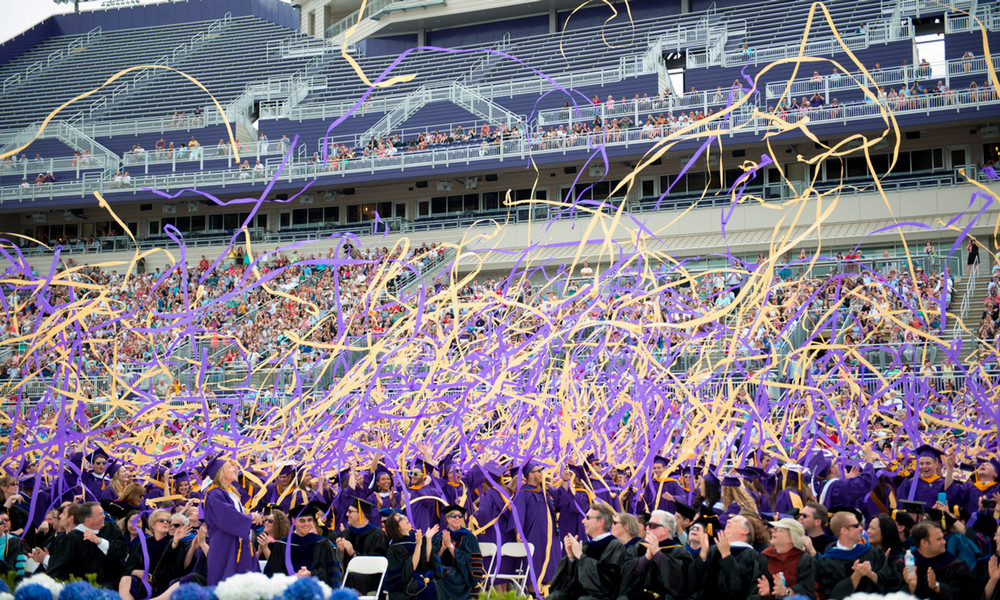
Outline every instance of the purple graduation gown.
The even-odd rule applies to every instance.
[[[81,476],[81,481],[88,491],[87,498],[88,501],[99,501],[104,491],[109,485],[109,479],[106,475],[98,476],[89,471],[85,471]]]
[[[496,545],[496,555],[493,562],[500,560],[500,550],[504,543],[516,541],[516,531],[511,510],[500,491],[493,487],[483,490],[481,503],[473,516],[476,523],[476,531],[482,530],[477,536],[478,541]],[[505,558],[499,566],[499,573],[513,573],[517,560]],[[484,568],[489,568],[490,564],[484,564]]]
[[[818,501],[828,508],[843,507],[862,508],[866,498],[875,487],[878,481],[874,466],[868,463],[857,477],[848,479],[844,478],[825,481],[816,486],[816,492]]]
[[[586,490],[579,490],[571,491],[566,487],[559,487],[552,491],[553,502],[558,513],[558,539],[562,540],[565,535],[571,534],[582,540],[586,539],[584,527],[582,522],[591,502]]]
[[[424,531],[435,525],[441,525],[443,518],[442,510],[445,505],[442,491],[432,477],[427,477],[424,485],[418,488],[409,487],[407,496],[403,498],[407,500],[408,515],[413,527]]]
[[[925,481],[916,476],[905,479],[898,487],[896,493],[898,501],[909,500],[924,503],[928,509],[938,500],[938,494],[945,491],[944,486],[945,478],[940,476],[931,482]],[[954,494],[957,488],[953,484],[951,494]],[[952,498],[950,494],[948,498],[950,505]]]
[[[555,511],[551,497],[537,486],[524,485],[515,496],[515,505],[521,524],[524,540],[534,545],[534,551],[531,557],[532,568],[539,584],[550,581],[561,558],[561,551],[555,519]]]
[[[259,562],[255,557],[252,541],[252,518],[242,508],[238,507],[228,492],[218,488],[212,488],[204,496],[204,521],[208,528],[207,584],[212,587],[233,574],[259,571]]]
[[[962,491],[960,503],[970,515],[974,515],[979,510],[979,498],[984,497],[989,498],[993,498],[995,494],[1000,494],[1000,483],[994,482],[983,489],[978,488],[974,481],[970,481],[961,486]],[[953,483],[952,488],[954,488],[960,484]]]
[[[663,497],[663,493],[668,493],[683,502],[687,502],[688,490],[685,490],[675,478],[668,478],[660,482],[654,479],[646,485],[641,498],[640,505],[643,509],[643,512],[652,512],[656,510],[662,510],[671,513],[676,513],[676,507],[674,502]]]

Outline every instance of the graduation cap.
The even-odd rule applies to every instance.
[[[710,467],[702,476],[704,480],[708,483],[712,485],[717,489],[721,488],[721,482],[715,473],[713,471],[715,470]]]
[[[103,458],[107,461],[111,460],[109,456],[102,448],[98,448],[90,453],[87,458],[88,462],[92,464],[99,458]]]
[[[105,474],[109,477],[114,477],[115,475],[123,466],[120,462],[114,461],[109,460],[107,464],[106,470]]]
[[[283,512],[280,505],[276,503],[267,503],[262,511],[264,515],[268,515],[277,510]]]
[[[279,470],[278,475],[283,476],[294,476],[299,469],[301,469],[301,465],[298,465],[294,463],[285,463]]]
[[[504,476],[508,474],[508,468],[501,464],[495,461],[491,461],[483,466],[483,471],[495,480],[499,480]]]
[[[371,512],[375,505],[371,502],[362,498],[357,498],[357,497],[351,500],[350,507],[354,507],[361,515],[367,517]]]
[[[925,444],[915,448],[915,455],[919,458],[928,457],[940,462],[945,453],[941,450],[933,446]]]
[[[23,456],[21,462],[17,475],[19,476],[26,475],[29,469],[37,463],[34,460],[28,456]]]
[[[115,520],[119,520],[126,517],[132,507],[127,507],[118,501],[101,500],[100,503],[108,515]]]
[[[380,509],[379,513],[381,518],[384,519],[389,518],[393,514],[403,514],[402,511],[395,508],[388,507],[386,508]]]
[[[526,477],[528,474],[537,468],[542,468],[545,466],[531,459],[529,459],[521,468],[521,474]]]
[[[923,513],[926,508],[925,503],[919,501],[907,500],[901,500],[897,503],[900,509],[908,513],[919,515]]]
[[[764,470],[757,467],[745,466],[735,469],[735,472],[746,480],[760,480],[768,476]]]
[[[409,469],[412,471],[416,471],[426,475],[430,474],[433,471],[434,467],[425,461],[421,458],[414,458],[410,463]]]
[[[392,479],[392,474],[382,463],[378,463],[375,468],[369,485],[370,488],[374,488],[377,481],[382,474],[387,474],[390,478],[390,482]]]
[[[812,455],[807,463],[807,467],[814,477],[822,479],[828,475],[831,469],[833,464],[830,458],[825,454],[827,453],[821,451]]]
[[[460,512],[463,517],[467,514],[467,510],[463,507],[457,504],[450,504],[452,505],[445,506],[441,514],[447,515],[453,512]]]
[[[325,513],[329,507],[323,503],[314,500],[306,504],[295,506],[290,509],[288,515],[292,519],[296,519],[302,517],[312,517],[318,522],[322,521],[321,515]]]
[[[948,511],[935,508],[931,508],[926,511],[925,516],[926,520],[939,524],[946,532],[956,523],[958,519]]]
[[[189,472],[185,470],[178,473],[173,476],[173,483],[175,487],[179,484],[186,482],[190,482],[191,476]]]
[[[34,490],[36,478],[35,474],[29,474],[23,476],[18,479],[18,487],[23,490]]]
[[[694,520],[697,517],[698,513],[692,506],[676,500],[674,502],[676,514],[690,520]]]
[[[214,479],[219,470],[229,461],[223,457],[214,457],[207,460],[202,469],[201,474],[204,478],[210,479]]]
[[[958,505],[955,505],[951,507],[950,513],[958,520],[961,521],[966,522],[970,519],[971,515],[967,510]]]
[[[890,518],[898,524],[903,526],[904,528],[909,529],[916,525],[917,521],[906,511],[901,509],[895,509],[890,512]]]
[[[164,464],[160,463],[155,463],[149,472],[149,476],[155,480],[162,481],[167,473],[168,469]]]
[[[694,522],[696,524],[701,524],[704,528],[710,539],[714,539],[716,533],[721,530],[721,523],[717,514],[709,507],[705,506],[701,506],[698,510],[698,514]]]
[[[730,474],[723,477],[720,482],[722,487],[740,487],[741,483],[740,479],[736,475]]]
[[[652,464],[660,464],[666,467],[670,464],[670,460],[661,455],[656,455],[653,459]]]

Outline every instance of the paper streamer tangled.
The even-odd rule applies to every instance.
[[[189,252],[179,231],[168,227],[174,265],[146,284],[134,272],[139,252],[128,262],[96,264],[100,272],[66,264],[56,247],[50,267],[33,270],[10,238],[4,245],[0,293],[5,325],[0,350],[11,349],[19,375],[0,383],[6,402],[0,421],[6,468],[14,470],[29,457],[62,474],[68,452],[86,443],[139,466],[167,462],[194,469],[208,455],[227,454],[246,464],[307,463],[315,474],[329,474],[379,455],[394,470],[419,453],[454,454],[463,466],[500,458],[521,465],[530,457],[555,466],[594,455],[607,464],[627,468],[630,483],[640,482],[657,453],[680,463],[696,458],[722,465],[800,459],[822,447],[853,458],[869,443],[884,448],[960,439],[969,455],[995,441],[999,423],[994,375],[983,367],[997,354],[990,340],[967,362],[958,361],[961,347],[939,333],[956,322],[943,291],[907,284],[920,276],[909,256],[899,264],[902,279],[891,282],[861,261],[844,260],[832,275],[811,277],[815,263],[830,258],[817,251],[793,261],[782,258],[808,243],[794,233],[800,220],[816,217],[815,232],[829,212],[799,211],[792,221],[776,224],[770,252],[756,265],[727,254],[728,267],[694,273],[699,262],[649,250],[659,235],[619,206],[609,215],[593,204],[570,198],[546,203],[592,216],[579,226],[606,233],[603,242],[579,245],[578,260],[557,271],[531,257],[550,246],[538,244],[519,252],[517,266],[488,289],[473,286],[483,268],[459,277],[457,264],[477,260],[466,241],[452,245],[459,259],[435,282],[403,298],[393,293],[396,276],[416,269],[406,238],[376,261],[346,251],[367,242],[344,234],[259,254],[244,233],[234,235],[230,246],[246,248],[248,267],[227,265],[223,250],[209,272],[188,271]],[[744,75],[742,97],[709,119],[722,125],[715,131],[691,126],[657,142],[622,185],[627,187],[685,134],[704,141],[688,168],[741,127],[732,117],[756,89],[756,81]],[[892,111],[883,107],[884,135],[874,139],[851,134],[809,161],[815,163],[868,153],[882,139],[901,139]],[[765,155],[731,189],[719,225],[724,232],[733,207],[765,202],[744,192],[747,183],[772,161]],[[953,224],[997,197],[974,181],[979,190],[960,214],[943,216],[940,229],[958,238],[949,255],[959,256],[965,232]],[[954,393],[940,390],[940,382],[907,365],[952,358]],[[796,129],[811,137],[806,119],[791,125],[773,114],[757,113],[780,131]],[[590,277],[579,278],[579,256],[598,254],[605,259]],[[406,78],[386,79],[405,54],[372,81],[356,109],[374,89]],[[258,197],[228,202],[252,206],[252,220],[275,181]],[[817,201],[811,187],[785,207]],[[588,161],[608,162],[603,146],[595,146]],[[888,370],[871,365],[879,352],[888,357]],[[835,205],[839,190],[823,193],[825,206]],[[220,369],[219,351],[229,347],[231,360]],[[614,240],[638,240],[630,252]],[[573,103],[586,96],[560,88]],[[894,229],[905,246],[905,222]],[[870,189],[884,198],[877,175]],[[817,61],[804,56],[782,62]]]

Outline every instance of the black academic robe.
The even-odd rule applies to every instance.
[[[884,552],[872,546],[859,544],[849,551],[841,550],[833,546],[818,560],[817,581],[819,588],[831,600],[840,600],[856,592],[883,594],[895,590],[898,586],[898,578],[888,564]],[[856,590],[853,586],[851,579],[855,560],[861,563],[869,562],[873,571],[878,577],[878,584],[866,577],[861,579]]]
[[[416,548],[414,535],[411,533],[407,538],[391,542],[387,552],[388,565],[383,589],[387,594],[388,600],[434,600],[437,596],[434,580],[437,561],[433,551],[427,559],[426,546],[422,545],[416,570],[413,566],[412,560]]]
[[[626,560],[622,571],[621,586],[619,592],[619,599],[638,600],[651,600],[655,598],[670,600],[680,600],[688,597],[688,573],[692,559],[691,553],[676,539],[669,539],[661,542],[657,553],[653,555],[652,560],[648,560],[645,555],[646,545],[636,544],[637,548],[642,550],[642,554]]]
[[[302,537],[293,533],[290,538],[291,548],[291,571],[288,570],[286,559],[286,548],[287,540],[277,540],[270,544],[270,556],[265,566],[264,573],[268,575],[279,573],[294,575],[303,567],[307,569],[316,577],[332,587],[339,587],[342,576],[341,564],[336,549],[330,540],[318,534],[312,533]]]
[[[178,569],[182,566],[185,547],[179,543],[178,548],[172,548],[172,537],[168,535],[158,541],[151,536],[146,536],[145,540],[148,557],[148,565],[144,559],[141,543],[136,543],[128,546],[123,575],[132,577],[132,594],[134,598],[145,598],[155,596],[164,592],[172,581],[177,575]],[[131,575],[135,569],[149,573],[147,581],[150,585],[151,595],[146,590],[141,579]]]
[[[732,545],[730,551],[730,556],[722,558],[716,546],[709,547],[707,559],[703,561],[700,554],[694,555],[688,572],[691,598],[703,598],[707,600],[721,598],[741,599],[746,598],[756,589],[757,581],[767,568],[765,558],[750,546]]]
[[[336,548],[336,540],[342,537],[352,544],[355,553],[349,557],[344,553],[340,553],[342,566],[346,567],[353,556],[378,556],[385,557],[388,549],[388,541],[383,531],[378,527],[370,523],[361,528],[348,527],[347,529],[337,532],[330,532],[328,536]],[[353,573],[346,579],[346,587],[354,589],[364,594],[374,592],[377,588],[380,579],[380,575],[365,575]]]
[[[580,560],[571,560],[565,555],[559,563],[551,585],[549,600],[612,600],[616,598],[621,578],[621,573],[626,557],[626,551],[620,541],[609,534],[600,539],[584,542]]]
[[[965,562],[958,559],[950,553],[946,552],[934,558],[924,558],[919,551],[914,551],[913,555],[916,568],[917,586],[914,595],[919,598],[930,599],[955,600],[977,598],[983,593],[981,588],[977,589],[973,578]],[[933,569],[937,581],[940,585],[940,595],[929,588],[927,580],[927,568]],[[899,573],[901,579],[906,559],[898,559],[895,564],[895,570]]]
[[[477,590],[484,575],[483,562],[478,541],[470,531],[463,528],[450,533],[454,550],[441,552],[442,536],[440,532],[434,536],[432,554],[438,557],[440,568],[437,583],[438,598],[450,600],[469,600],[475,590]]]
[[[17,577],[24,576],[24,566],[30,551],[25,543],[19,538],[11,534],[6,534],[5,538],[0,543],[3,550],[0,556],[0,575],[6,576],[9,572],[14,572]]]
[[[126,553],[125,542],[120,530],[115,526],[106,522],[97,535],[110,543],[107,554],[101,552],[94,543],[84,540],[82,531],[74,530],[54,538],[46,571],[52,578],[65,580],[71,577],[85,579],[88,574],[96,575],[98,584],[116,590],[123,570]]]

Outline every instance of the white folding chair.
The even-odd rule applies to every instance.
[[[484,568],[483,588],[491,584],[495,569],[498,563],[495,559],[497,548],[496,543],[480,542],[479,545]]]
[[[386,557],[374,556],[355,556],[349,562],[343,578],[341,587],[345,587],[348,576],[352,573],[364,575],[370,575],[379,574],[380,578],[378,586],[374,595],[368,595],[360,596],[359,600],[378,600],[384,580],[385,575],[388,565],[388,561]]]
[[[521,559],[523,560],[522,564],[518,569],[516,573],[512,575],[506,574],[498,574],[494,576],[493,581],[494,585],[497,578],[511,581],[518,589],[521,594],[525,593],[526,584],[529,573],[527,562],[534,551],[534,546],[532,543],[516,542],[507,542],[502,545],[500,551],[501,558],[506,557]]]

